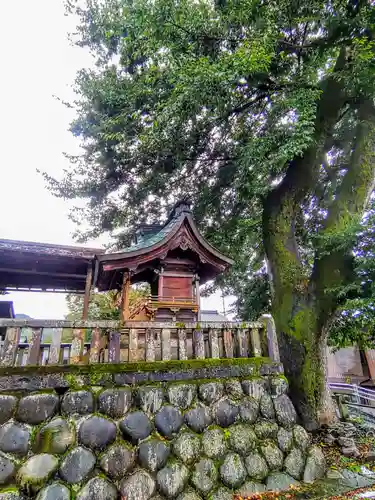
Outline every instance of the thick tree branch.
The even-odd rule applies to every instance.
[[[333,289],[346,284],[350,280],[352,272],[351,265],[351,248],[340,248],[338,242],[342,234],[349,231],[359,223],[370,195],[374,188],[375,168],[375,109],[372,99],[363,98],[358,111],[358,122],[352,154],[347,171],[338,190],[337,194],[329,209],[328,215],[321,233],[323,240],[323,251],[319,252],[320,258],[316,259],[312,278],[317,296],[321,324],[325,323],[334,312],[337,306],[337,299]],[[324,249],[324,241],[329,248]]]
[[[296,158],[290,162],[287,172],[283,180],[267,197],[264,203],[263,226],[265,247],[274,288],[280,292],[280,300],[284,299],[285,293],[291,294],[295,292],[295,288],[300,286],[302,275],[302,266],[299,258],[295,234],[295,221],[299,207],[309,191],[314,189],[314,183],[319,171],[317,160],[322,157],[327,138],[331,136],[345,102],[345,96],[343,90],[343,82],[336,78],[336,74],[342,70],[346,61],[346,51],[343,47],[337,60],[333,73],[326,79],[321,97],[318,105],[315,124],[315,140],[302,157]],[[293,315],[293,311],[291,307],[287,315],[283,310],[283,322]],[[276,311],[278,310],[277,299],[274,305]],[[286,324],[278,327],[287,328]],[[285,273],[288,266],[289,271]]]

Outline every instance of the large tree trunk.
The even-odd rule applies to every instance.
[[[333,289],[350,281],[351,261],[350,249],[334,249],[328,253],[317,251],[313,271],[308,276],[300,260],[295,235],[295,222],[301,203],[308,192],[313,189],[314,171],[321,155],[319,148],[310,147],[303,158],[291,162],[283,182],[269,194],[264,203],[263,222],[264,241],[273,292],[273,313],[279,338],[281,360],[291,385],[291,395],[301,417],[308,428],[312,429],[336,419],[334,408],[326,382],[326,343],[329,324],[337,306],[337,300]],[[329,210],[322,234],[333,238],[346,228],[360,220],[373,186],[375,167],[374,153],[375,147],[375,113],[372,99],[363,98],[358,109],[358,124],[350,164],[334,200]],[[335,125],[343,101],[330,93],[332,99],[325,115],[328,124]],[[324,113],[325,98],[323,94],[320,104],[320,113]],[[321,134],[326,139],[327,127]],[[318,110],[317,133],[319,131]]]
[[[273,292],[272,309],[278,335],[280,354],[291,388],[291,396],[300,416],[306,427],[312,430],[317,427],[319,423],[327,423],[335,419],[334,408],[325,382],[326,376],[326,330],[319,327],[319,314],[315,294],[309,283],[309,277],[304,275],[305,270],[300,262],[294,235],[294,222],[290,223],[290,200],[273,204],[271,195],[265,204],[263,222],[264,240]]]

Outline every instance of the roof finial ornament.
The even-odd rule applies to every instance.
[[[187,213],[191,213],[191,201],[186,197],[178,201],[174,206],[171,212],[171,216],[174,217],[178,216],[183,212]]]

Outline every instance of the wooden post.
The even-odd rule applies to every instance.
[[[219,346],[218,335],[218,330],[216,329],[210,329],[209,332],[209,338],[210,354],[211,358],[220,358]]]
[[[129,352],[129,362],[134,362],[138,360],[138,334],[137,329],[130,329],[129,332],[129,348],[128,346]]]
[[[122,318],[124,321],[129,319],[129,315],[130,313],[129,308],[129,304],[130,282],[130,276],[128,272],[124,272],[123,282],[122,295]]]
[[[15,362],[19,343],[20,337],[20,328],[7,327],[6,333],[3,347],[1,355],[0,364],[2,366],[13,366]]]
[[[82,320],[87,320],[88,318],[88,312],[89,306],[90,296],[92,281],[92,267],[91,262],[88,266],[86,280],[84,299],[83,311],[82,316]]]
[[[54,331],[51,344],[50,347],[48,364],[59,364],[60,360],[60,349],[61,343],[62,331],[61,327],[54,330]]]
[[[161,299],[163,296],[163,277],[164,269],[162,266],[159,273],[158,286],[158,300],[162,300]]]
[[[178,329],[178,359],[181,360],[186,360],[188,359],[187,354],[187,343],[186,330],[182,328],[183,329]]]
[[[39,360],[40,352],[40,347],[42,336],[42,329],[40,328],[33,328],[32,331],[32,336],[29,344],[29,348],[27,358],[27,365],[37,365]]]
[[[94,328],[92,334],[90,349],[89,359],[89,363],[98,363],[99,361],[101,342],[101,332],[99,328]]]
[[[234,352],[233,339],[232,330],[225,328],[223,333],[224,349],[224,353],[225,353],[224,357],[229,358],[233,358],[234,356]]]
[[[155,333],[153,329],[149,328],[146,329],[145,337],[145,341],[146,347],[145,346],[146,351],[145,358],[146,356],[146,361],[155,361]]]
[[[205,357],[205,348],[204,344],[203,331],[199,329],[195,329],[193,332],[193,354],[195,359],[204,359]]]
[[[196,276],[195,282],[196,290],[196,299],[198,311],[197,314],[197,320],[199,323],[201,319],[201,315],[200,298],[200,283],[199,276]]]
[[[255,357],[260,357],[262,354],[261,344],[259,332],[258,328],[254,328],[250,330],[253,355]]]
[[[161,353],[162,361],[167,361],[171,360],[171,353],[170,330],[166,328],[163,328],[161,332]]]

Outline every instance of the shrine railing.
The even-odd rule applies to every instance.
[[[258,322],[246,323],[230,322],[226,323],[208,322],[186,324],[131,321],[123,323],[116,321],[86,321],[18,320],[0,319],[0,330],[5,332],[0,351],[0,366],[55,365],[86,363],[120,363],[124,362],[184,360],[191,359],[220,358],[269,357],[272,361],[279,362],[279,352],[276,334],[272,317],[264,316]],[[45,343],[43,334],[47,331],[52,341]],[[68,336],[72,337],[71,341],[62,340]]]

